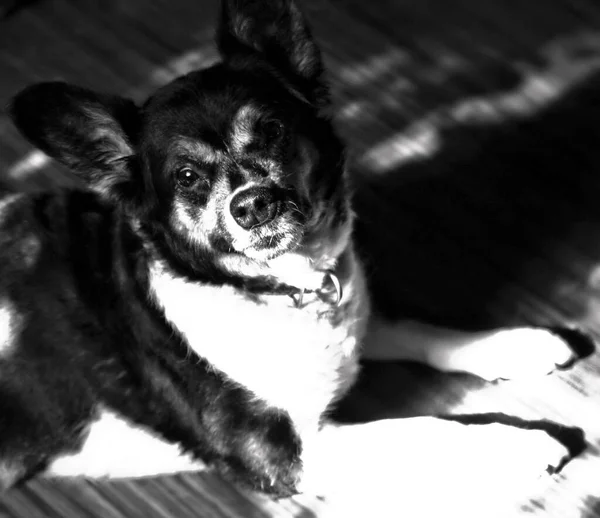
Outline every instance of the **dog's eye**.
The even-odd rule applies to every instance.
[[[176,176],[176,180],[179,185],[185,188],[188,188],[192,186],[199,180],[199,176],[194,170],[189,167],[185,167],[177,171]]]
[[[268,120],[261,123],[261,131],[265,139],[270,142],[278,140],[283,136],[284,132],[284,126],[281,122],[274,120]]]

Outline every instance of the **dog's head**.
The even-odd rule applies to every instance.
[[[188,74],[163,87],[139,107],[127,99],[102,94],[63,83],[42,83],[25,89],[14,100],[10,109],[17,128],[35,145],[71,168],[84,182],[110,200],[123,205],[170,252],[198,270],[210,266],[235,269],[236,260],[266,262],[291,251],[306,255],[339,253],[347,240],[350,219],[344,170],[344,150],[326,114],[330,97],[324,81],[322,59],[300,12],[291,0],[223,0],[216,41],[223,60],[214,66]]]

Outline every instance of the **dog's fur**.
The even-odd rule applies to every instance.
[[[198,469],[205,463],[242,484],[280,497],[306,490],[319,491],[348,468],[331,471],[345,449],[366,430],[372,443],[402,433],[402,422],[387,428],[335,426],[327,420],[327,412],[352,384],[357,374],[359,349],[369,324],[369,305],[363,271],[352,244],[352,214],[343,147],[328,116],[330,104],[321,57],[298,8],[289,0],[224,0],[217,40],[224,61],[166,84],[140,108],[128,100],[61,83],[42,83],[26,89],[15,98],[10,110],[17,127],[36,146],[68,166],[90,189],[31,194],[3,192],[0,201],[0,480],[5,487],[42,472],[64,475],[140,475]],[[364,354],[371,359],[419,359],[444,369],[469,370],[490,379],[511,376],[517,348],[531,351],[527,372],[548,372],[571,357],[571,350],[559,336],[544,330],[524,329],[474,335],[440,330],[420,324],[389,325],[371,320],[371,337]],[[449,422],[430,420],[428,425],[444,434]],[[561,461],[563,453],[543,461],[543,466]]]

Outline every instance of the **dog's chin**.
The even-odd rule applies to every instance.
[[[241,231],[237,228],[230,229],[229,233],[231,237],[230,246],[234,252],[254,261],[263,262],[270,260],[292,251],[300,245],[304,231],[303,225],[295,221],[291,218],[283,216],[268,224],[249,231]]]
[[[283,234],[277,233],[272,235],[262,236],[256,240],[249,246],[237,251],[248,258],[259,262],[263,262],[271,260],[292,251],[298,247],[299,243],[299,237],[290,233]]]

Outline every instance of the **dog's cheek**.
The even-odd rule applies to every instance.
[[[293,195],[292,198],[297,208],[301,211],[305,219],[312,211],[312,205],[315,198],[315,179],[314,169],[318,161],[319,154],[316,148],[306,139],[299,137],[296,141],[286,160],[287,165],[284,169],[285,173],[284,183]]]
[[[199,242],[202,240],[201,232],[199,232],[197,216],[188,206],[180,200],[175,199],[171,209],[169,221],[170,225],[176,233],[188,241]]]
[[[210,246],[210,242],[211,234],[218,230],[219,226],[214,209],[211,207],[202,207],[198,204],[194,203],[187,199],[178,196],[173,202],[170,211],[170,225],[176,233],[188,243],[205,247]]]
[[[219,229],[214,229],[208,236],[208,241],[211,249],[218,253],[233,253],[234,250],[231,244],[231,238],[224,232]]]

